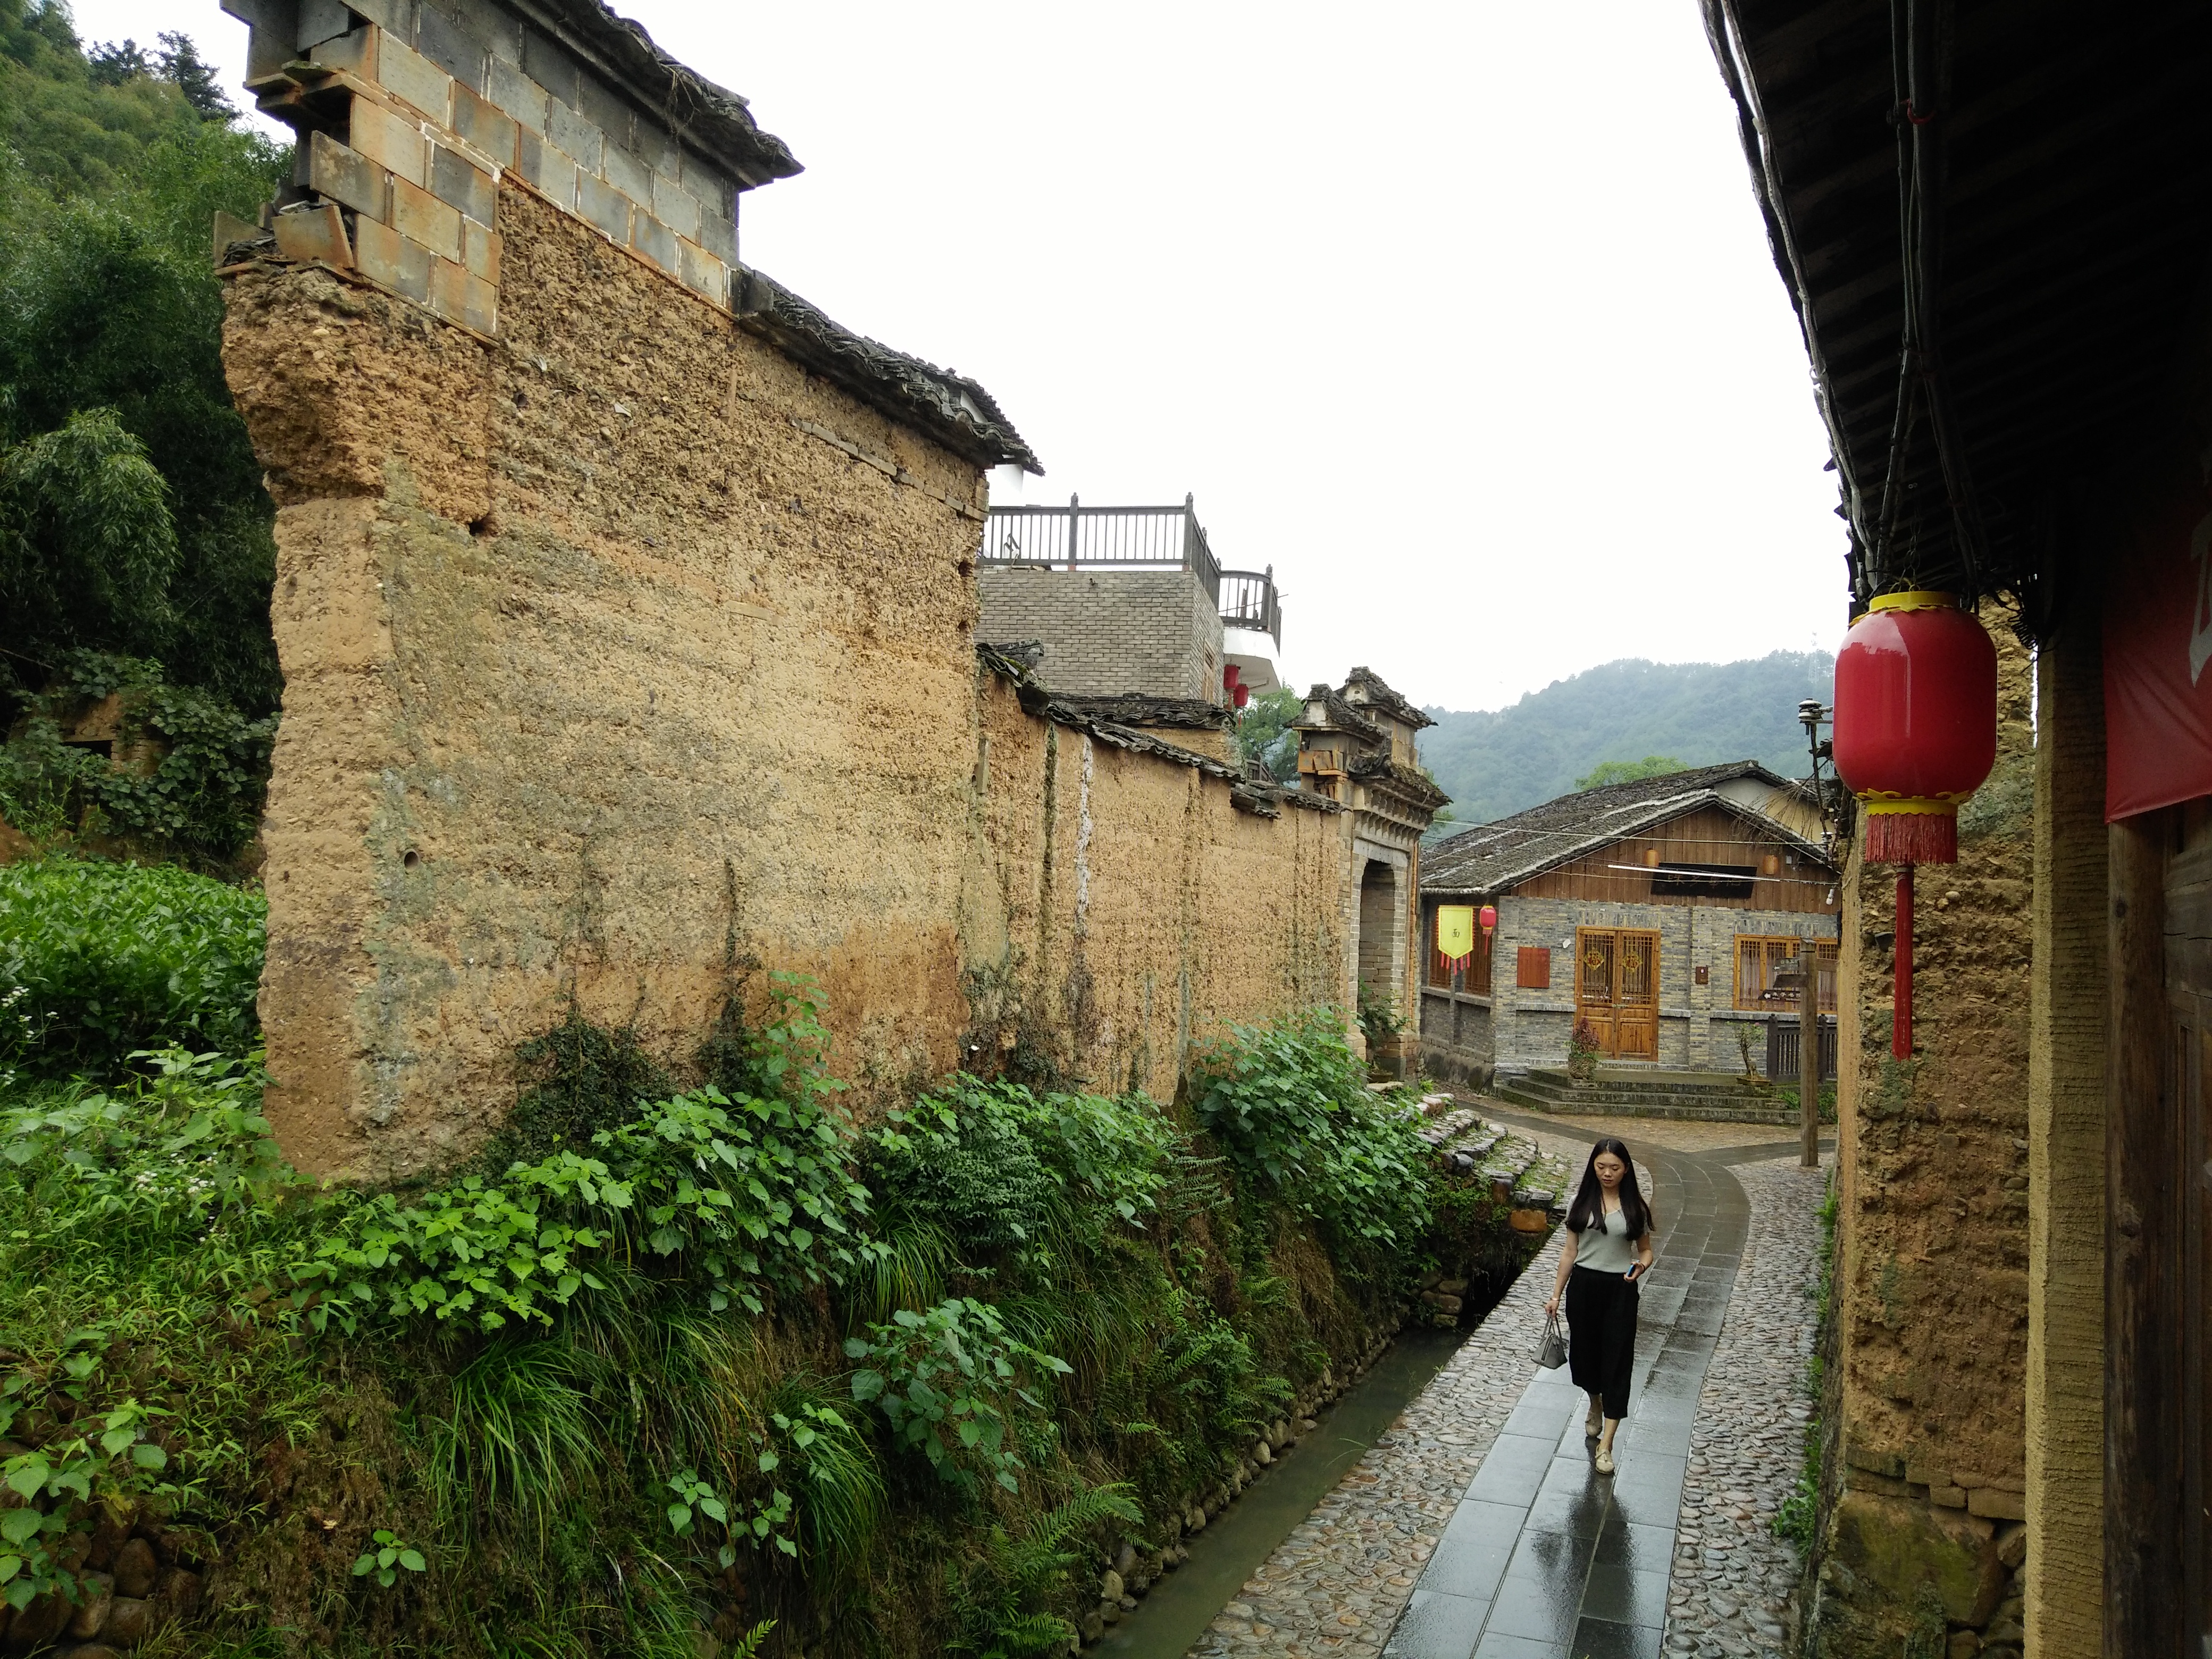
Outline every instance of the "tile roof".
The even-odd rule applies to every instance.
[[[1041,475],[1041,463],[990,394],[978,382],[845,329],[801,297],[756,270],[740,266],[732,283],[732,302],[741,326],[893,418],[914,427],[979,466],[1014,464]]]
[[[1832,867],[1827,854],[1782,823],[1718,793],[1721,784],[1747,777],[1778,788],[1789,788],[1789,782],[1754,761],[1745,760],[1689,769],[1570,793],[1492,823],[1474,827],[1424,848],[1420,888],[1429,894],[1495,894],[1612,842],[1630,837],[1685,813],[1716,804],[1757,823],[1760,828]]]
[[[731,167],[746,188],[797,174],[803,169],[783,141],[757,127],[744,98],[705,78],[660,50],[641,24],[617,14],[602,0],[541,0],[559,35],[563,33],[601,58],[653,116],[684,140]]]
[[[1348,674],[1343,690],[1347,694],[1358,690],[1370,707],[1381,708],[1397,720],[1407,722],[1417,730],[1435,724],[1434,720],[1413,705],[1366,666],[1354,666]]]

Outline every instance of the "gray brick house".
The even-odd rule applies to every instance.
[[[1565,1064],[1577,1018],[1588,1020],[1607,1064],[1732,1072],[1763,1066],[1769,1024],[1797,1018],[1796,997],[1775,991],[1777,971],[1809,947],[1819,964],[1820,1009],[1832,1012],[1840,911],[1837,866],[1819,841],[1818,813],[1796,786],[1747,760],[1583,791],[1452,836],[1425,849],[1419,896],[1423,948],[1420,1036],[1423,1066],[1431,1074],[1486,1087],[1498,1077]],[[1437,953],[1437,910],[1449,903],[1496,908],[1495,931],[1456,963]]]

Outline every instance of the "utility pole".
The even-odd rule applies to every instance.
[[[1809,1169],[1819,1167],[1820,1062],[1817,960],[1814,954],[1814,941],[1808,938],[1800,943],[1803,984],[1799,994],[1800,1013],[1801,1167]]]
[[[1820,1074],[1817,963],[1812,939],[1801,942],[1799,964],[1802,970],[1800,1003],[1801,1168],[1818,1168],[1820,1123],[1819,1103]],[[1833,854],[1835,833],[1828,820],[1827,796],[1821,775],[1823,764],[1832,760],[1832,742],[1820,736],[1821,726],[1831,723],[1832,710],[1816,699],[1806,699],[1799,704],[1798,718],[1807,734],[1811,766],[1808,781],[1814,806],[1821,815],[1824,846]],[[1838,1005],[1844,992],[1841,978],[1840,946],[1837,963]]]

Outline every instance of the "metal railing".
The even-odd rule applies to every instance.
[[[1067,569],[1114,568],[1138,569],[1179,568],[1194,573],[1210,601],[1219,604],[1222,574],[1188,496],[1181,507],[1085,507],[1073,495],[1066,507],[1012,506],[991,507],[978,558],[984,565],[1027,565]]]
[[[1218,605],[1223,626],[1251,629],[1268,635],[1279,650],[1281,643],[1281,617],[1279,602],[1270,565],[1264,572],[1222,570]]]

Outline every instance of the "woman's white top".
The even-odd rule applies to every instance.
[[[1627,1237],[1626,1223],[1620,1209],[1606,1212],[1579,1234],[1574,1264],[1599,1271],[1625,1274],[1634,1263],[1637,1255],[1637,1243]]]

